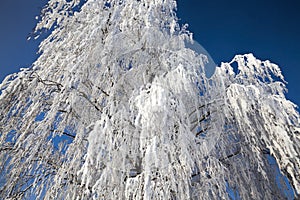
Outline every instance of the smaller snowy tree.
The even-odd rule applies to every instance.
[[[185,26],[179,27],[175,12],[176,2],[172,0],[86,0],[49,0],[35,31],[53,29],[50,35],[40,45],[40,56],[32,67],[7,77],[1,84],[0,109],[0,197],[4,199],[212,199],[228,199],[233,196],[243,199],[277,199],[297,197],[300,191],[299,126],[299,115],[294,104],[285,98],[285,82],[278,66],[267,61],[260,61],[251,54],[236,56],[230,63],[221,63],[212,76],[205,73],[210,61],[207,56],[195,51],[192,47],[195,42]],[[271,166],[272,159],[278,163],[278,169]],[[286,176],[290,184],[280,183]],[[294,190],[287,194],[284,188]]]

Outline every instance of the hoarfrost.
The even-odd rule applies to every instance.
[[[0,147],[1,169],[0,196],[7,199],[12,198],[25,199],[31,197],[49,199],[229,199],[228,190],[233,187],[241,199],[261,199],[284,198],[285,194],[276,184],[275,172],[271,170],[268,155],[275,158],[281,171],[288,179],[296,197],[300,193],[299,176],[299,115],[294,104],[285,98],[285,82],[279,67],[269,61],[261,61],[250,54],[235,56],[231,62],[215,67],[209,56],[187,45],[194,42],[186,27],[179,28],[175,12],[176,2],[172,0],[110,1],[86,0],[56,1],[50,0],[36,29],[53,28],[54,24],[58,25],[40,45],[41,55],[31,68],[7,77],[0,86]],[[213,72],[207,72],[207,62],[211,64]],[[235,62],[238,66],[238,71],[232,70]]]

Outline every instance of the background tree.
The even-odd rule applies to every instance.
[[[299,116],[293,103],[284,98],[285,82],[278,66],[267,61],[260,61],[251,54],[236,57],[229,63],[222,63],[211,78],[206,75],[207,57],[192,50],[187,44],[193,43],[192,34],[178,25],[175,12],[176,2],[172,0],[113,0],[109,1],[95,0],[80,1],[50,0],[42,12],[41,19],[36,28],[36,34],[48,28],[52,32],[40,45],[40,56],[32,67],[7,77],[1,85],[0,108],[0,143],[1,171],[0,196],[5,199],[164,199],[226,199],[233,198],[254,199],[291,198],[298,195],[300,190],[299,165]],[[272,166],[272,159],[276,159],[282,175]],[[286,175],[290,183],[284,183]]]

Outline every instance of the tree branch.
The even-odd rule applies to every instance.
[[[51,86],[56,86],[59,91],[61,91],[61,89],[63,86],[63,85],[57,82],[50,80],[45,80],[41,79],[41,78],[35,71],[34,73],[37,77],[38,81],[44,84],[44,85]]]
[[[241,150],[240,149],[236,151],[235,152],[224,157],[219,159],[219,161],[223,162],[228,159],[233,157],[241,153]]]
[[[75,139],[76,135],[73,135],[63,131],[59,131],[60,133],[67,136],[73,138],[71,139]],[[58,130],[51,129],[50,131],[53,132],[57,132]]]

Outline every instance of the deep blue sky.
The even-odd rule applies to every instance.
[[[46,1],[44,0],[0,0],[0,81],[2,81],[5,76],[13,72],[17,72],[20,67],[27,67],[31,65],[36,58],[36,55],[38,43],[37,41],[27,41],[27,37],[32,31],[36,23],[35,16],[39,14],[41,9]]]
[[[188,23],[190,30],[194,33],[194,37],[210,54],[216,63],[219,64],[223,61],[229,61],[237,54],[252,53],[258,58],[263,60],[267,59],[279,65],[281,68],[288,84],[288,92],[287,97],[300,106],[300,15],[300,0],[294,0],[208,0],[204,1],[198,0],[178,0],[178,16],[181,20],[181,23]]]
[[[280,66],[288,82],[288,98],[300,106],[300,66],[298,66],[300,59],[300,0],[254,0],[250,1],[234,0],[209,0],[205,1],[197,0],[178,0],[178,15],[180,19],[180,23],[188,23],[190,30],[194,33],[194,37],[210,54],[217,65],[222,61],[230,61],[237,54],[252,53],[258,58],[263,60],[268,59]],[[7,74],[15,72],[21,67],[28,67],[36,58],[36,54],[38,42],[34,41],[27,41],[26,38],[36,23],[35,16],[39,14],[41,8],[47,0],[0,0],[0,82]]]

